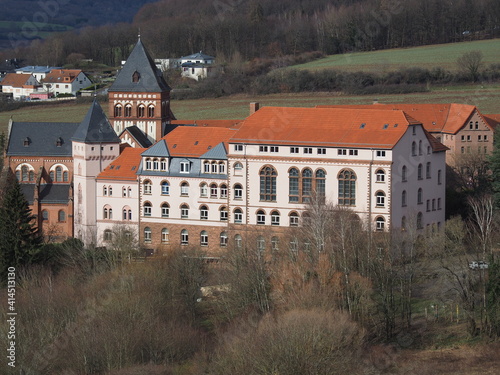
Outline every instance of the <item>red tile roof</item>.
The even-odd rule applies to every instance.
[[[487,115],[483,115],[483,117],[488,124],[492,130],[495,130],[496,128],[500,123],[500,114],[485,114]]]
[[[171,121],[172,124],[179,125],[195,125],[199,127],[215,127],[234,128],[238,127],[243,120],[238,119],[228,120],[211,120],[213,119],[205,120],[175,120]]]
[[[178,157],[199,157],[223,141],[228,151],[228,143],[231,137],[235,134],[237,130],[220,127],[179,126],[162,138],[166,141],[171,156]]]
[[[406,131],[408,125],[416,125],[420,123],[401,111],[394,110],[347,108],[300,108],[278,107],[263,107],[249,117],[243,122],[239,131],[232,137],[231,142],[256,144],[299,145],[334,147],[380,148],[391,149],[400,139]]]
[[[456,134],[468,121],[470,117],[477,109],[474,105],[460,104],[456,103],[438,104],[387,104],[377,103],[370,105],[320,105],[316,108],[347,108],[370,109],[388,109],[401,110],[421,122],[427,131],[431,132],[442,132],[452,134]]]
[[[45,76],[42,80],[43,83],[72,83],[82,71],[78,69],[53,69],[50,73]]]
[[[102,180],[136,180],[137,177],[136,174],[138,168],[141,160],[141,153],[147,149],[141,148],[136,148],[128,147],[123,149],[123,151],[118,158],[111,163],[98,175],[97,179]]]
[[[0,85],[5,86],[19,87],[28,86],[32,87],[34,85],[27,85],[27,81],[31,78],[34,80],[36,79],[30,74],[29,74],[8,73],[8,75],[7,73],[1,82],[0,80]]]

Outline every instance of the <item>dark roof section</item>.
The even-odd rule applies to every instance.
[[[45,184],[40,186],[39,199],[40,202],[48,204],[65,204],[69,202],[69,198],[70,190],[71,185],[67,184]],[[21,184],[21,190],[29,204],[33,204],[35,184]]]
[[[94,100],[84,119],[80,124],[78,128],[73,135],[72,140],[75,141],[89,143],[120,143],[120,139],[116,134],[109,122],[97,100]]]
[[[167,145],[164,139],[161,139],[161,140],[147,150],[142,153],[141,156],[160,157],[169,157],[170,155]]]
[[[126,92],[162,92],[171,90],[163,77],[161,72],[157,67],[145,48],[140,38],[127,60],[122,69],[118,74],[115,81],[109,89],[109,92],[123,91]]]
[[[80,124],[79,123],[37,122],[13,122],[7,148],[7,155],[16,156],[53,156],[72,157],[72,145],[71,138]]]
[[[152,143],[142,131],[135,125],[126,127],[119,136],[120,138],[124,132],[128,132],[130,136],[134,138],[134,139],[139,145],[139,147],[143,148],[147,148],[153,145],[152,144]]]

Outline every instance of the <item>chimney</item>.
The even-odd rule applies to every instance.
[[[250,105],[250,115],[254,114],[255,112],[259,110],[259,103],[257,102],[251,102]]]

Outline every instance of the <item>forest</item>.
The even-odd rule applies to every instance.
[[[122,23],[100,26],[90,26],[63,33],[54,34],[44,40],[38,39],[29,44],[22,32],[11,40],[12,50],[2,51],[3,57],[24,59],[29,64],[58,66],[73,61],[75,57],[90,59],[114,67],[126,58],[140,33],[154,57],[180,57],[200,50],[217,57],[219,63],[241,60],[246,61],[258,58],[273,58],[290,55],[294,56],[314,51],[324,54],[337,54],[351,52],[415,46],[498,37],[500,33],[500,2],[493,0],[484,0],[472,2],[467,0],[348,0],[322,1],[218,0],[211,2],[165,0],[144,5],[135,15],[132,23]],[[72,16],[69,8],[67,16]]]

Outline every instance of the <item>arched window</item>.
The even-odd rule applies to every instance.
[[[258,236],[257,239],[257,247],[258,255],[263,255],[265,251],[265,240],[263,236]]]
[[[220,246],[223,247],[227,246],[228,239],[227,232],[221,232],[220,235]]]
[[[44,221],[48,221],[49,219],[49,214],[47,210],[43,210],[42,213],[42,220]]]
[[[280,213],[277,211],[272,211],[271,214],[271,225],[278,226],[280,225]]]
[[[417,229],[423,229],[423,215],[420,211],[417,215]]]
[[[431,162],[427,162],[426,165],[426,179],[430,179],[431,177]]]
[[[114,110],[114,117],[122,117],[122,106],[118,104],[119,105],[115,105]]]
[[[208,232],[204,230],[200,232],[200,245],[203,246],[208,246]]]
[[[144,194],[150,195],[151,193],[152,195],[152,184],[150,180],[145,180],[143,184],[144,190]]]
[[[58,213],[58,221],[61,222],[65,222],[66,220],[66,215],[65,211],[61,210]],[[111,213],[111,208],[110,211]]]
[[[402,168],[402,172],[401,176],[402,178],[402,182],[406,182],[407,180],[407,167],[404,165]]]
[[[189,241],[188,232],[186,229],[182,229],[184,230],[181,230],[181,245],[188,245]]]
[[[235,184],[233,188],[234,190],[234,199],[239,200],[241,200],[243,197],[243,189],[241,184]]]
[[[151,170],[152,168],[152,163],[150,158],[146,158],[145,162],[146,168],[145,166],[146,170]]]
[[[381,169],[378,169],[376,172],[376,182],[381,182],[381,183],[385,182],[385,171]]]
[[[418,145],[419,150],[419,154],[420,156],[423,155],[422,146],[422,142],[420,139],[419,143],[419,147]]]
[[[112,231],[110,229],[106,229],[105,231],[104,229],[103,236],[103,240],[107,242],[111,241],[112,239]]]
[[[221,184],[220,187],[220,198],[227,198],[228,191],[227,186],[226,184]]]
[[[164,158],[163,157],[160,161],[160,168],[162,171],[166,171],[167,169],[167,160]]]
[[[376,230],[379,231],[383,231],[385,228],[385,219],[382,217],[377,217],[376,220]]]
[[[159,171],[159,160],[156,158],[154,158],[153,161],[153,170],[157,171],[158,169]]]
[[[216,162],[212,161],[211,164],[211,173],[216,174],[217,174],[218,170],[218,167]]]
[[[131,117],[132,115],[132,106],[131,104],[127,104],[125,107],[124,113],[124,117]]]
[[[423,192],[422,188],[420,188],[418,189],[417,198],[417,204],[422,204],[423,202]]]
[[[326,179],[325,181],[326,175],[325,170],[319,169],[315,171],[315,190],[318,197],[323,198],[324,198],[325,194],[326,187],[325,185]]]
[[[137,108],[137,117],[141,118],[145,117],[145,106],[143,105],[139,105]]]
[[[342,170],[338,176],[338,204],[344,206],[354,206],[356,201],[356,175],[353,171],[349,170]]]
[[[181,196],[188,196],[189,192],[189,184],[186,182],[182,182],[181,185]]]
[[[148,242],[147,243],[151,242],[152,238],[152,233],[150,227],[145,227],[144,230],[144,242]]]
[[[242,163],[238,162],[237,161],[234,165],[234,170],[240,172],[242,172],[240,171],[244,168],[243,167]]]
[[[150,217],[152,214],[152,206],[150,202],[145,202],[143,206],[143,210],[145,218],[146,217]]]
[[[291,168],[289,171],[289,202],[299,202],[299,170],[296,168]]]
[[[56,180],[57,182],[61,182],[62,180],[62,167],[58,166],[56,168]]]
[[[217,184],[213,183],[210,186],[210,197],[213,198],[217,198],[218,196],[218,188]]]
[[[417,145],[415,141],[413,141],[412,144],[411,154],[412,156],[416,156],[417,154]]]
[[[218,167],[219,168],[218,173],[220,174],[224,174],[225,172],[225,163],[223,162],[219,162]]]
[[[305,203],[309,202],[311,197],[312,191],[312,170],[308,168],[307,168],[302,171],[302,202]]]
[[[220,209],[220,220],[223,221],[227,221],[228,219],[228,211],[227,207],[223,206]]]
[[[279,250],[279,238],[277,236],[273,236],[271,239],[271,248],[273,252]]]
[[[189,206],[186,204],[182,204],[180,208],[181,208],[181,218],[183,219],[187,219],[189,216]]]
[[[107,219],[111,220],[112,218],[112,209],[109,205],[105,205],[103,208],[103,219]]]
[[[234,237],[235,247],[237,248],[241,248],[242,246],[242,239],[241,235],[237,234]]]
[[[401,201],[402,203],[402,207],[406,207],[407,205],[407,194],[406,190],[403,190],[402,195]]]
[[[260,201],[276,201],[276,179],[277,173],[275,169],[271,166],[264,166],[260,171]]]
[[[234,223],[238,223],[238,224],[242,223],[243,219],[243,214],[241,209],[237,208],[233,211],[234,215]]]
[[[207,206],[206,205],[202,205],[200,208],[200,220],[208,220],[208,211],[209,211]]]
[[[203,197],[207,197],[208,195],[208,187],[206,183],[202,183],[200,186],[200,196]]]
[[[210,163],[207,161],[205,161],[204,164],[204,173],[210,173]]]
[[[167,181],[162,181],[161,184],[161,194],[164,195],[169,195],[169,182]]]
[[[291,212],[289,216],[289,226],[294,227],[298,226],[299,224],[299,216],[297,212]]]
[[[257,224],[262,225],[266,224],[265,223],[265,212],[263,210],[259,210],[258,212],[257,210]]]
[[[385,205],[385,198],[386,196],[384,192],[380,191],[379,190],[376,194],[376,207],[384,207]]]
[[[167,228],[163,228],[161,232],[161,242],[164,243],[168,243],[169,241],[169,230]]]
[[[148,108],[148,117],[152,118],[155,117],[155,107],[153,105],[149,105]]]
[[[170,207],[168,203],[162,203],[161,208],[161,216],[164,218],[168,218],[169,216],[169,211]]]
[[[24,166],[21,167],[21,171],[22,181],[28,181],[29,177],[29,171],[28,167],[24,165]]]
[[[423,178],[423,168],[422,164],[419,164],[417,168],[417,176],[418,180],[422,180]]]

